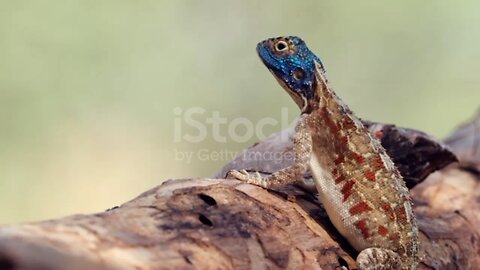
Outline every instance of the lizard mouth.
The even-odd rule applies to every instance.
[[[304,113],[308,111],[308,103],[305,97],[297,92],[291,89],[286,83],[286,82],[277,76],[276,76],[274,72],[270,70],[272,74],[273,74],[275,78],[282,87],[291,97],[295,102],[297,104],[301,111],[301,113]]]
[[[277,62],[271,55],[269,51],[265,48],[265,42],[262,42],[258,44],[256,50],[259,57],[263,63],[267,68],[271,70],[274,69],[277,71],[279,71],[276,67],[275,69],[275,64],[271,62]]]

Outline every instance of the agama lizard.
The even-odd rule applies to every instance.
[[[329,217],[335,227],[359,253],[357,263],[359,269],[416,269],[418,262],[418,230],[408,190],[398,170],[377,139],[364,127],[362,123],[339,98],[328,84],[323,64],[317,56],[310,51],[303,40],[294,36],[273,38],[260,42],[257,46],[257,51],[262,61],[281,85],[299,106],[301,114],[295,129],[294,142],[294,164],[263,179],[258,172],[250,174],[246,171],[230,171],[228,176],[267,188],[272,188],[290,183],[302,182],[302,177],[307,170],[311,171],[320,200],[324,206]]]

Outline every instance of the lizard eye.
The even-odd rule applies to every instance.
[[[298,68],[294,70],[292,76],[293,74],[293,78],[298,81],[299,80],[303,79],[303,78],[305,74],[305,73],[302,69]]]
[[[279,52],[284,51],[288,49],[288,45],[286,41],[281,40],[277,42],[276,42],[274,46],[275,50]]]

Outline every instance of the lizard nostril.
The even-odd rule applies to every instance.
[[[203,223],[203,224],[208,226],[211,227],[213,226],[213,222],[204,215],[203,214],[199,214],[198,219],[199,217],[200,222]]]
[[[197,195],[199,196],[198,197],[202,200],[207,204],[211,206],[215,205],[217,204],[216,200],[212,197],[202,193]]]

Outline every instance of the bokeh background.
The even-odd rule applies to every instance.
[[[212,175],[228,161],[228,156],[193,157],[189,160],[178,158],[177,153],[219,153],[223,151],[238,151],[259,140],[254,136],[244,143],[227,137],[226,142],[214,140],[211,127],[205,139],[195,143],[181,138],[186,135],[197,131],[184,121],[184,113],[196,107],[205,110],[193,117],[203,123],[215,113],[231,121],[243,117],[254,124],[267,116],[281,121],[281,108],[287,108],[289,121],[294,120],[299,111],[262,65],[255,53],[256,43],[265,38],[280,35],[299,35],[321,56],[333,86],[346,103],[363,118],[420,129],[441,138],[478,109],[480,97],[480,3],[476,1],[349,1],[224,1],[125,1],[20,0],[0,2],[0,224],[52,218],[70,214],[102,211],[132,198],[166,179]],[[264,134],[282,130],[281,124],[265,127]],[[228,135],[228,124],[220,126],[219,133]]]

